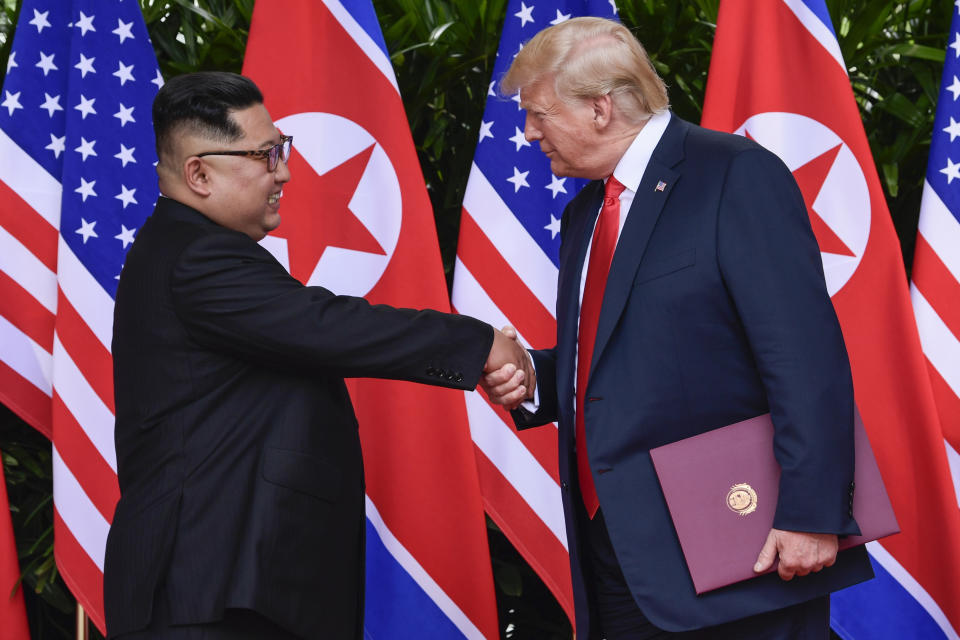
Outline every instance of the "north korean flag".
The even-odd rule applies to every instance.
[[[292,0],[256,4],[243,72],[262,88],[266,105],[280,130],[295,137],[289,165],[293,180],[284,188],[284,222],[263,243],[295,276],[306,284],[323,286],[336,293],[363,296],[373,303],[450,311],[431,208],[389,56],[370,0]],[[367,580],[365,638],[488,638],[497,636],[495,599],[484,518],[463,393],[407,383],[375,380],[350,380],[348,384],[359,421],[366,468],[367,512]]]
[[[833,595],[832,626],[842,637],[862,639],[956,638],[960,623],[960,514],[951,481],[944,444],[913,314],[900,250],[833,27],[824,0],[726,0],[721,4],[705,102],[703,126],[747,135],[779,155],[791,169],[803,193],[821,250],[828,287],[841,323],[853,371],[856,398],[903,533],[868,544],[877,579]]]

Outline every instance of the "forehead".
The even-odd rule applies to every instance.
[[[234,121],[243,131],[243,140],[248,143],[252,142],[258,145],[276,141],[279,136],[279,132],[273,122],[268,111],[263,104],[256,104],[245,108],[232,111],[231,115]]]
[[[543,106],[551,104],[558,100],[554,87],[553,78],[542,78],[527,85],[520,90],[520,106],[525,109],[531,106]]]

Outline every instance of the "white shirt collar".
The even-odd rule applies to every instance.
[[[639,132],[618,163],[613,173],[614,177],[628,189],[635,193],[638,189],[641,180],[654,150],[670,122],[671,114],[668,110],[650,118]]]

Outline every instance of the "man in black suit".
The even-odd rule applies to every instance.
[[[358,428],[343,377],[393,378],[462,389],[474,389],[482,371],[525,364],[528,356],[515,343],[487,325],[469,317],[380,306],[299,283],[257,242],[280,223],[279,205],[292,141],[276,129],[253,82],[239,75],[202,72],[173,78],[159,92],[153,106],[161,197],[127,257],[117,291],[113,343],[116,407],[115,437],[121,494],[108,538],[104,570],[106,619],[109,636],[133,639],[306,638],[359,638],[362,632],[364,543],[364,480]]]
[[[538,402],[513,412],[519,429],[559,421],[559,468],[572,572],[578,638],[710,640],[827,639],[829,593],[872,576],[863,548],[837,553],[839,535],[860,533],[852,516],[853,476],[853,387],[841,331],[825,285],[819,252],[801,194],[787,167],[771,153],[746,138],[701,129],[670,114],[666,89],[640,43],[621,24],[597,18],[574,18],[540,32],[517,55],[502,83],[505,94],[519,93],[526,116],[525,137],[550,157],[553,174],[593,180],[569,204],[562,217],[555,348],[531,352],[536,363]],[[754,569],[761,573],[779,559],[778,571],[697,597],[649,456],[649,449],[770,411],[775,427],[774,453],[782,469],[775,521]],[[505,370],[488,374],[483,383],[494,400],[514,409],[529,393]]]

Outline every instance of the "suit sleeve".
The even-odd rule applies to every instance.
[[[455,388],[474,389],[494,339],[491,326],[473,318],[427,310],[400,309],[382,305],[372,305],[362,298],[336,295],[320,286],[306,287],[292,277],[267,251],[240,233],[213,233],[192,242],[179,256],[171,282],[175,310],[192,338],[206,347],[266,366],[341,377],[365,377],[399,379]]]
[[[535,369],[537,381],[537,391],[539,398],[539,405],[536,413],[521,407],[511,412],[516,427],[520,430],[552,423],[558,419],[558,410],[556,380],[556,361],[555,348],[545,350],[530,350]]]
[[[860,533],[851,511],[854,464],[853,425],[853,389],[850,367],[838,320],[826,289],[819,249],[813,234],[803,198],[787,167],[774,155],[760,148],[737,154],[730,167],[719,209],[717,235],[719,265],[727,288],[736,307],[764,385],[775,429],[774,452],[782,470],[774,526],[783,530],[844,534]]]

